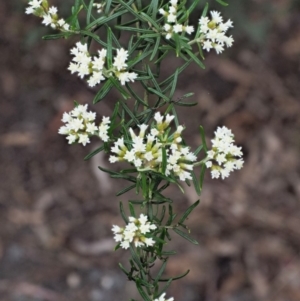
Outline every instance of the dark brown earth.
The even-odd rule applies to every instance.
[[[174,296],[176,300],[199,301],[300,301],[300,295],[300,114],[300,1],[242,1],[234,0],[225,14],[236,22],[233,34],[236,39],[235,46],[221,56],[207,55],[205,72],[192,65],[181,77],[177,92],[178,97],[192,90],[199,105],[192,110],[184,109],[180,111],[180,119],[187,127],[186,134],[188,143],[195,147],[201,141],[197,129],[200,123],[205,127],[208,138],[212,137],[214,129],[223,124],[232,129],[245,153],[245,167],[225,181],[206,179],[200,205],[188,221],[193,236],[200,242],[199,246],[189,245],[178,236],[171,243],[179,252],[171,259],[166,276],[174,276],[190,268],[191,272],[185,279],[173,284],[168,291],[168,296]],[[69,74],[66,69],[70,59],[69,50],[75,39],[45,42],[40,39],[47,31],[35,17],[23,15],[25,1],[0,1],[0,85],[1,89],[0,116],[1,171],[0,192],[0,301],[82,301],[127,300],[136,295],[133,285],[127,281],[117,266],[118,262],[126,263],[129,253],[122,251],[112,252],[114,244],[110,229],[112,223],[122,223],[118,211],[118,201],[114,194],[124,184],[109,178],[97,169],[97,165],[108,166],[107,157],[99,155],[89,162],[83,162],[84,155],[96,147],[96,143],[85,148],[81,146],[68,146],[64,138],[57,134],[62,113],[72,108],[74,99],[81,103],[91,103],[94,93],[84,82]],[[171,189],[176,209],[182,211],[198,198],[191,188],[183,195]],[[98,106],[92,108],[102,115],[109,115],[118,95],[113,93]],[[171,57],[165,64],[166,68],[175,62]],[[126,201],[126,195],[120,199]]]

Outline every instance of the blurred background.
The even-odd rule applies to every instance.
[[[217,126],[225,125],[233,130],[238,145],[242,145],[245,155],[245,167],[225,181],[211,179],[207,173],[200,205],[191,216],[189,223],[193,237],[199,241],[199,246],[192,245],[175,236],[171,245],[179,252],[171,260],[165,274],[170,277],[191,269],[190,274],[170,287],[166,296],[174,296],[175,300],[198,301],[300,301],[300,295],[300,134],[300,2],[296,0],[229,0],[230,6],[225,9],[219,5],[211,6],[224,12],[225,18],[233,19],[235,26],[231,33],[236,40],[233,47],[220,56],[210,52],[205,61],[206,71],[192,65],[181,75],[177,92],[178,96],[193,91],[199,104],[191,110],[180,110],[180,121],[186,125],[187,142],[195,148],[201,142],[197,129],[200,122],[205,127],[208,141],[213,137],[213,132]],[[68,146],[65,139],[57,134],[62,113],[73,108],[73,100],[91,104],[94,93],[84,82],[66,70],[70,59],[69,50],[76,40],[42,41],[41,37],[51,31],[41,25],[38,18],[24,14],[26,1],[0,1],[0,87],[1,91],[0,114],[1,173],[0,190],[0,301],[82,301],[127,300],[137,297],[135,289],[118,267],[117,262],[127,263],[129,253],[122,251],[112,252],[113,246],[111,224],[122,224],[118,210],[118,201],[128,199],[130,193],[117,200],[114,194],[124,185],[97,170],[98,165],[107,166],[107,155],[98,155],[88,162],[83,161],[84,156],[97,147],[97,141],[87,146]],[[176,210],[182,211],[198,199],[191,188],[182,194],[174,188],[169,191],[174,200]],[[105,102],[90,107],[101,115],[109,115],[119,95],[110,92]],[[64,15],[69,9],[69,1],[53,1]],[[170,57],[164,64],[165,69],[174,64],[174,58]],[[196,14],[191,18],[196,25]]]

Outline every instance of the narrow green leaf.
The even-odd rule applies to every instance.
[[[165,242],[164,240],[165,238],[165,234],[166,230],[167,229],[163,228],[159,237],[160,241],[160,242],[157,243],[158,254],[161,255],[162,250]]]
[[[161,256],[167,256],[176,255],[177,254],[176,251],[163,251],[162,253],[161,251]]]
[[[202,190],[204,178],[205,173],[206,169],[206,165],[204,163],[201,168],[200,177],[200,186],[201,190]]]
[[[215,1],[224,6],[228,6],[229,4],[224,1],[220,0],[217,0]]]
[[[143,60],[148,56],[151,54],[152,54],[152,50],[147,51],[145,48],[145,51],[144,51],[132,60],[128,62],[128,68],[131,68],[136,65]]]
[[[118,264],[121,270],[128,276],[129,274],[128,270],[127,272],[126,270],[120,262],[119,264]]]
[[[138,101],[143,105],[147,107],[149,106],[146,102],[142,101],[144,100],[140,98],[135,92],[130,85],[126,83],[126,86],[128,90],[134,98]]]
[[[124,210],[123,204],[124,203],[120,202],[119,207],[121,215],[126,224],[128,224],[128,222],[129,222]]]
[[[137,171],[137,169],[136,168],[132,168],[130,169],[125,169],[120,171],[121,174],[132,173],[138,172]]]
[[[194,155],[197,156],[199,154],[203,147],[203,145],[201,145],[194,151]]]
[[[166,231],[166,236],[169,241],[171,241],[172,240],[170,235],[168,231]]]
[[[175,69],[177,70],[175,71],[173,80],[172,85],[169,96],[169,99],[172,99],[173,95],[174,95],[177,84],[178,77],[179,71],[179,69]]]
[[[195,54],[191,51],[187,49],[184,50],[188,53],[188,54],[194,61],[199,67],[200,65],[200,68],[205,69],[205,66]]]
[[[109,11],[110,13],[111,8],[112,0],[106,0],[105,7],[105,13],[104,11],[105,15],[108,15]]]
[[[91,23],[90,21],[91,17],[91,14],[93,6],[94,0],[90,0],[90,2],[88,8],[86,21],[87,25]]]
[[[187,270],[186,272],[178,276],[171,278],[173,280],[178,280],[184,277],[189,274],[190,270]],[[171,280],[169,279],[161,279],[160,281],[162,282],[169,281]]]
[[[137,280],[136,285],[138,290],[140,294],[143,299],[143,300],[148,301],[152,301],[150,298],[145,292],[142,288],[139,280],[138,282]]]
[[[130,245],[130,250],[133,261],[136,263],[140,270],[141,271],[143,271],[143,267],[138,254],[135,251],[132,245]]]
[[[199,185],[199,183],[196,176],[194,171],[191,171],[192,178],[194,187],[196,192],[199,197],[201,193],[200,183]]]
[[[165,147],[162,147],[162,164],[161,169],[162,167],[162,173],[165,174],[167,165],[167,153]]]
[[[173,228],[173,231],[185,239],[194,244],[196,245],[200,244],[197,241],[192,238],[186,233],[176,228]]]
[[[80,34],[82,34],[84,36],[88,36],[90,37],[98,43],[106,48],[107,48],[107,44],[100,39],[99,36],[87,30],[80,30]]]
[[[167,260],[165,260],[162,265],[154,281],[154,285],[156,285],[159,281],[160,280],[162,275],[165,270],[167,264]]]
[[[196,102],[184,102],[176,101],[175,103],[174,101],[174,105],[186,107],[190,107],[198,105],[198,103]]]
[[[180,224],[184,222],[190,214],[196,207],[197,206],[199,205],[200,201],[198,200],[188,208],[184,213],[180,219],[178,223]]]
[[[140,284],[147,288],[153,289],[151,288],[155,287],[147,281],[144,280],[140,278],[139,280],[138,280]]]
[[[119,108],[120,103],[118,101],[115,105],[112,115],[110,119],[111,119],[111,124],[109,128],[108,135],[111,136],[113,129],[115,129],[116,128],[115,123],[117,116],[118,116]]]
[[[206,143],[205,135],[204,133],[204,129],[201,125],[199,128],[202,141],[203,148],[205,152],[206,154],[208,150]]]
[[[165,216],[166,208],[164,205],[162,208],[161,218],[160,216],[159,223],[161,224]],[[164,230],[165,232],[165,229]]]
[[[171,277],[168,281],[167,279],[167,282],[165,286],[163,287],[159,293],[155,295],[155,298],[159,298],[163,293],[167,291],[167,290],[171,284],[173,280]]]
[[[151,57],[150,56],[150,61],[152,61],[156,55],[159,49],[161,38],[159,35],[156,40],[155,45],[153,49]]]
[[[117,1],[123,6],[127,8],[126,9],[138,19],[141,21],[144,21],[142,17],[130,7],[131,6],[127,4],[123,1],[121,0]]]
[[[102,16],[99,18],[90,23],[85,29],[87,31],[96,27],[98,28],[112,20],[126,13],[127,12],[124,8],[124,10],[120,10],[112,15],[110,16]]]
[[[135,123],[137,126],[139,123],[139,121],[138,120],[131,111],[127,105],[128,104],[126,104],[123,102],[121,102],[121,104],[123,108],[130,117]]]
[[[93,100],[93,104],[95,104],[102,100],[108,93],[111,89],[112,89],[113,85],[111,81],[107,80],[105,83],[97,93],[94,98]]]
[[[112,178],[125,179],[134,183],[136,183],[136,181],[137,181],[135,177],[127,175],[116,173],[117,174],[112,174],[111,177]]]
[[[169,211],[168,209],[169,216],[168,220],[166,224],[168,226],[170,226],[173,220],[173,209],[171,205],[169,205],[168,207]]]
[[[117,172],[106,169],[100,166],[97,167],[102,171],[111,175],[119,175],[119,173],[117,173]]]
[[[177,113],[173,105],[172,108],[172,112],[174,116],[174,121],[177,128],[179,126],[179,122]]]
[[[56,34],[46,35],[41,38],[44,40],[51,40],[63,38],[67,38],[71,36],[73,34],[71,33],[59,33],[61,34]]]
[[[185,70],[190,64],[193,60],[190,58],[186,63],[179,68],[178,73],[179,74]],[[160,85],[163,86],[167,85],[171,82],[169,81],[173,81],[174,75],[174,74],[170,76],[162,82],[161,83]]]
[[[127,92],[115,78],[111,77],[109,77],[109,81],[111,81],[115,88],[120,92],[124,99],[126,99],[130,98],[130,96]]]
[[[112,32],[111,28],[107,28],[107,60],[108,68],[109,70],[112,66]]]
[[[209,5],[207,2],[204,8],[202,13],[202,17],[205,17],[206,16],[208,11]]]
[[[140,12],[140,14],[146,22],[149,22],[155,29],[159,31],[160,29],[159,25],[149,16],[143,12]]]
[[[119,196],[127,192],[136,187],[136,184],[132,184],[134,185],[130,185],[130,186],[123,189],[119,191],[116,195],[117,196]]]
[[[149,86],[147,90],[150,92],[152,92],[152,94],[155,94],[160,97],[167,101],[169,101],[169,98],[160,92],[150,87]]]
[[[145,200],[129,200],[132,204],[139,205],[143,205],[145,202]]]
[[[187,11],[187,12],[189,16],[198,5],[200,1],[201,0],[194,0],[191,6],[189,7]]]
[[[146,34],[149,33],[147,34],[151,34],[154,32],[151,30],[147,30],[143,28],[132,27],[120,25],[116,25],[115,28],[118,29],[122,30],[122,31],[139,32]]]
[[[84,158],[84,161],[87,161],[88,160],[103,150],[104,150],[104,145],[101,146],[90,153]]]
[[[129,203],[129,208],[131,216],[136,217],[136,216],[133,204],[130,202]]]

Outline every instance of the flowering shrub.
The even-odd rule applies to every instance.
[[[98,84],[106,78],[110,77],[114,75],[121,83],[123,86],[127,82],[131,81],[132,83],[137,78],[137,74],[133,72],[127,72],[126,70],[127,64],[125,63],[128,56],[128,52],[122,48],[117,50],[117,54],[114,60],[113,65],[108,68],[109,69],[105,68],[105,60],[107,55],[107,51],[105,48],[98,52],[98,56],[91,57],[88,51],[87,44],[82,44],[78,42],[75,47],[71,49],[71,54],[74,55],[73,62],[71,62],[68,69],[73,73],[78,73],[79,77],[90,76],[88,80],[88,84],[91,88]]]
[[[224,51],[224,46],[231,47],[234,41],[231,35],[230,37],[225,35],[229,28],[234,27],[231,19],[224,23],[222,17],[219,12],[215,11],[211,11],[211,20],[207,17],[201,17],[199,21],[200,27],[200,31],[203,36],[203,48],[209,52],[213,47],[218,54]]]
[[[96,123],[96,113],[87,110],[87,106],[75,103],[75,107],[71,112],[63,114],[62,121],[64,125],[60,127],[59,134],[66,135],[69,144],[80,144],[84,146],[91,142],[91,137],[102,140],[103,144],[85,157],[85,161],[102,151],[109,153],[109,163],[118,163],[114,170],[106,169],[100,166],[100,170],[109,174],[113,178],[120,178],[129,182],[129,186],[116,193],[117,197],[133,189],[136,191],[137,199],[128,201],[129,215],[120,202],[120,212],[125,224],[124,228],[114,225],[112,229],[116,243],[116,249],[121,248],[130,251],[129,269],[119,266],[130,281],[134,281],[143,301],[174,301],[173,297],[166,299],[166,291],[172,282],[185,276],[189,271],[168,279],[163,276],[169,256],[174,255],[176,251],[164,250],[173,233],[196,245],[199,243],[190,236],[186,220],[199,203],[199,199],[178,216],[173,212],[172,201],[164,192],[169,185],[175,185],[183,192],[182,182],[193,185],[198,196],[202,192],[205,170],[210,168],[212,179],[227,178],[231,172],[242,168],[243,163],[241,147],[235,145],[233,132],[224,126],[217,129],[212,144],[212,150],[207,148],[203,127],[200,126],[201,143],[194,151],[186,144],[182,134],[185,127],[178,122],[177,109],[181,106],[193,107],[198,103],[185,101],[194,94],[189,93],[175,100],[174,95],[180,74],[193,62],[203,69],[203,50],[215,49],[217,55],[233,45],[233,38],[226,33],[234,24],[229,20],[224,22],[220,13],[212,10],[207,17],[208,4],[204,9],[197,28],[189,24],[189,16],[198,5],[199,0],[195,0],[188,6],[186,1],[171,0],[155,1],[116,0],[97,3],[91,0],[76,0],[71,10],[71,16],[65,19],[58,17],[58,8],[49,5],[48,0],[30,0],[25,12],[42,18],[42,23],[60,32],[43,38],[54,39],[76,36],[78,41],[71,51],[72,59],[68,68],[71,73],[86,79],[89,86],[97,89],[92,104],[102,103],[112,88],[116,90],[119,96],[118,100],[109,99],[115,105],[110,117],[102,116],[102,122]],[[181,58],[183,63],[173,72],[169,69],[169,76],[161,81],[160,72],[162,62],[169,53],[175,53],[177,58]],[[160,265],[156,276],[151,268],[155,265]],[[96,53],[91,52],[91,44],[95,44]],[[119,170],[118,164],[125,165],[125,169]],[[135,87],[141,85],[143,92]],[[137,208],[140,213],[138,219],[136,212]],[[127,31],[126,37],[121,35]],[[222,0],[215,0],[223,4]]]
[[[183,126],[178,126],[175,132],[169,135],[170,130],[169,126],[174,117],[169,115],[163,116],[158,112],[154,115],[155,123],[151,129],[149,134],[145,136],[148,125],[145,124],[139,125],[140,131],[138,137],[131,128],[129,128],[130,138],[127,147],[124,143],[124,137],[119,138],[111,149],[111,151],[117,155],[111,155],[109,160],[112,164],[118,161],[126,161],[133,164],[137,169],[139,171],[153,171],[162,173],[167,176],[171,174],[180,178],[181,182],[187,179],[193,180],[189,171],[193,169],[193,163],[197,158],[193,153],[189,151],[189,147],[183,146],[182,141],[181,132],[184,130]],[[163,156],[166,156],[165,160],[167,164],[164,169],[163,164]]]
[[[78,105],[69,113],[63,113],[62,121],[66,124],[60,128],[58,132],[63,135],[68,135],[66,137],[70,144],[77,142],[82,144],[84,146],[88,143],[90,143],[90,137],[95,135],[100,137],[104,142],[108,141],[108,130],[110,121],[108,117],[103,117],[102,122],[99,127],[96,126],[94,121],[96,118],[96,113],[87,111],[87,105]]]
[[[234,136],[230,130],[224,126],[221,128],[219,127],[215,133],[215,139],[212,140],[213,149],[207,152],[207,157],[208,161],[205,163],[207,167],[212,169],[211,174],[213,178],[217,178],[221,175],[222,179],[228,177],[231,172],[236,169],[242,169],[244,161],[241,158],[243,154],[240,147],[234,146]],[[239,157],[241,159],[236,159],[235,157]],[[213,164],[214,161],[218,164]]]
[[[124,229],[118,226],[114,225],[112,229],[115,235],[114,238],[116,242],[120,242],[120,246],[125,249],[129,249],[130,243],[134,243],[135,247],[149,246],[153,246],[155,242],[151,236],[147,238],[147,233],[148,233],[157,228],[155,224],[151,224],[148,220],[147,216],[142,213],[138,219],[134,217],[129,217],[129,222]]]

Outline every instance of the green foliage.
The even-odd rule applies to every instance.
[[[130,149],[132,141],[129,134],[129,128],[135,129],[142,124],[151,124],[154,115],[159,109],[164,109],[165,114],[172,113],[176,129],[180,125],[177,111],[178,107],[191,107],[196,106],[198,102],[186,101],[187,97],[192,97],[193,93],[186,94],[178,99],[174,99],[175,92],[181,75],[192,62],[204,69],[201,41],[201,31],[197,27],[194,40],[190,41],[184,33],[173,33],[172,38],[168,38],[164,29],[165,19],[158,10],[168,8],[169,1],[115,0],[106,0],[102,13],[96,13],[94,9],[95,0],[74,0],[70,15],[67,20],[70,25],[70,30],[55,34],[44,36],[45,40],[75,37],[91,49],[92,44],[98,48],[105,48],[107,52],[107,75],[104,82],[95,93],[93,104],[101,104],[113,89],[118,96],[115,103],[108,130],[109,140],[86,156],[83,160],[88,160],[102,151],[108,152],[112,144],[120,137],[124,137],[124,142]],[[130,222],[130,217],[135,217],[138,211],[144,212],[150,221],[156,225],[156,229],[151,233],[151,237],[156,243],[152,246],[137,247],[130,244],[130,268],[126,269],[119,263],[121,269],[130,281],[134,281],[138,291],[144,301],[152,301],[166,291],[171,283],[186,276],[190,270],[173,278],[164,278],[163,274],[167,266],[169,256],[176,255],[175,251],[165,249],[167,242],[171,240],[174,233],[197,246],[198,242],[190,236],[185,223],[189,216],[199,203],[199,200],[189,207],[176,223],[177,214],[173,210],[173,202],[164,191],[173,183],[184,193],[177,177],[172,174],[166,174],[168,164],[167,149],[163,145],[160,170],[138,170],[132,167],[119,171],[115,171],[100,167],[98,168],[112,177],[130,182],[128,186],[116,193],[117,197],[129,192],[135,191],[138,199],[119,203],[120,213],[126,225]],[[114,77],[110,75],[113,68],[115,52],[122,47],[128,50],[129,59],[126,68],[133,71],[137,74],[136,83],[127,82],[124,86]],[[198,0],[191,1],[179,1],[177,18],[180,23],[186,26],[190,15],[201,6],[205,4],[202,15],[207,15],[208,4]],[[160,71],[165,58],[170,55],[175,55],[182,64],[174,70],[170,70],[166,79],[161,76]],[[201,160],[198,176],[191,170],[192,182],[197,194],[201,194],[205,170],[205,165]],[[203,127],[201,125],[200,132],[202,143],[194,152],[196,156],[201,152],[206,156],[207,148]],[[160,261],[160,267],[155,275],[151,272],[151,268]],[[137,83],[143,88],[143,96],[137,88]],[[223,5],[228,5],[222,0],[214,0]],[[115,249],[119,249],[122,245],[118,243]],[[162,288],[160,282],[167,282]],[[171,144],[169,139],[163,143]],[[185,182],[190,185],[189,181]]]

